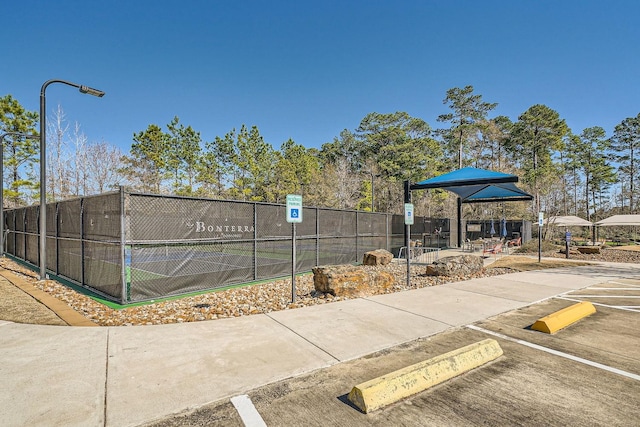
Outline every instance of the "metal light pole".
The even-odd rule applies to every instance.
[[[371,174],[371,212],[373,212],[375,211],[374,206],[374,175],[372,171]]]
[[[6,136],[19,136],[27,138],[38,138],[38,135],[32,135],[19,132],[8,132],[0,135],[0,193],[0,257],[4,254],[4,209],[4,201],[3,197],[4,185],[3,178],[4,180],[4,140]]]
[[[371,212],[375,212],[374,203],[374,178],[378,178],[382,175],[376,174],[372,171],[374,170],[370,170],[369,173],[371,180]]]
[[[50,84],[59,83],[78,88],[81,93],[88,94],[99,97],[104,96],[105,92],[97,89],[63,80],[55,79],[46,81],[42,86],[40,93],[40,219],[40,231],[39,240],[40,246],[39,250],[40,264],[40,271],[39,280],[46,280],[46,185],[46,98],[45,93],[46,89]]]

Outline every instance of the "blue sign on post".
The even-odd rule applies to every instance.
[[[405,203],[404,207],[405,211],[405,225],[413,225],[414,223],[414,205],[410,203]]]
[[[302,195],[287,195],[286,202],[286,211],[287,209],[286,221],[289,223],[302,223]]]

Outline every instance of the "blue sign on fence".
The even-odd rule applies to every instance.
[[[289,223],[302,223],[302,195],[287,195],[286,200],[286,212],[287,210],[286,221]]]

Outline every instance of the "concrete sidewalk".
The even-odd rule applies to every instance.
[[[373,352],[474,322],[560,294],[618,278],[640,276],[640,265],[600,263],[596,265],[517,273],[279,312],[197,323],[132,327],[70,327],[27,325],[0,321],[0,417],[3,426],[134,426],[222,399],[245,393],[259,386],[367,355]]]

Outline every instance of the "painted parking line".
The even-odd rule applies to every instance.
[[[629,378],[640,382],[640,375],[635,374],[602,364],[549,348],[526,341],[514,338],[492,331],[473,325],[466,325],[467,328],[488,334],[508,341],[513,342],[538,350],[584,364]]]
[[[234,397],[230,399],[236,410],[240,416],[245,426],[250,427],[267,427],[266,424],[256,409],[248,395],[240,395]]]
[[[611,299],[619,298],[632,299],[636,298],[640,298],[640,296],[635,296],[615,295],[589,295],[577,294],[573,294],[571,295],[577,298],[613,298]]]
[[[624,311],[640,312],[640,310],[636,310],[635,308],[640,308],[640,306],[621,306],[598,303],[590,301],[593,305],[610,308],[615,309],[626,310]],[[565,297],[563,296],[559,296],[556,298],[560,299],[575,302],[582,302],[582,300],[581,299]]]
[[[629,283],[617,281],[613,280],[606,283],[612,284],[621,285],[623,285],[632,287],[636,287],[640,285],[640,281],[638,281],[631,279],[627,279],[638,283]]]
[[[635,312],[639,312],[640,306],[634,304],[630,305],[631,301],[616,303],[616,300],[625,299],[627,300],[640,299],[640,295],[636,295],[640,291],[640,281],[630,279],[626,279],[629,281],[621,281],[611,280],[599,285],[586,287],[578,291],[592,291],[592,294],[580,294],[575,291],[570,291],[557,297],[560,299],[581,302],[587,299],[605,300],[612,301],[608,304],[596,303],[591,300],[592,304],[604,307]],[[604,293],[609,293],[609,295],[597,294],[601,291]],[[629,291],[636,294],[634,295],[629,295]],[[632,280],[632,283],[627,282]]]

